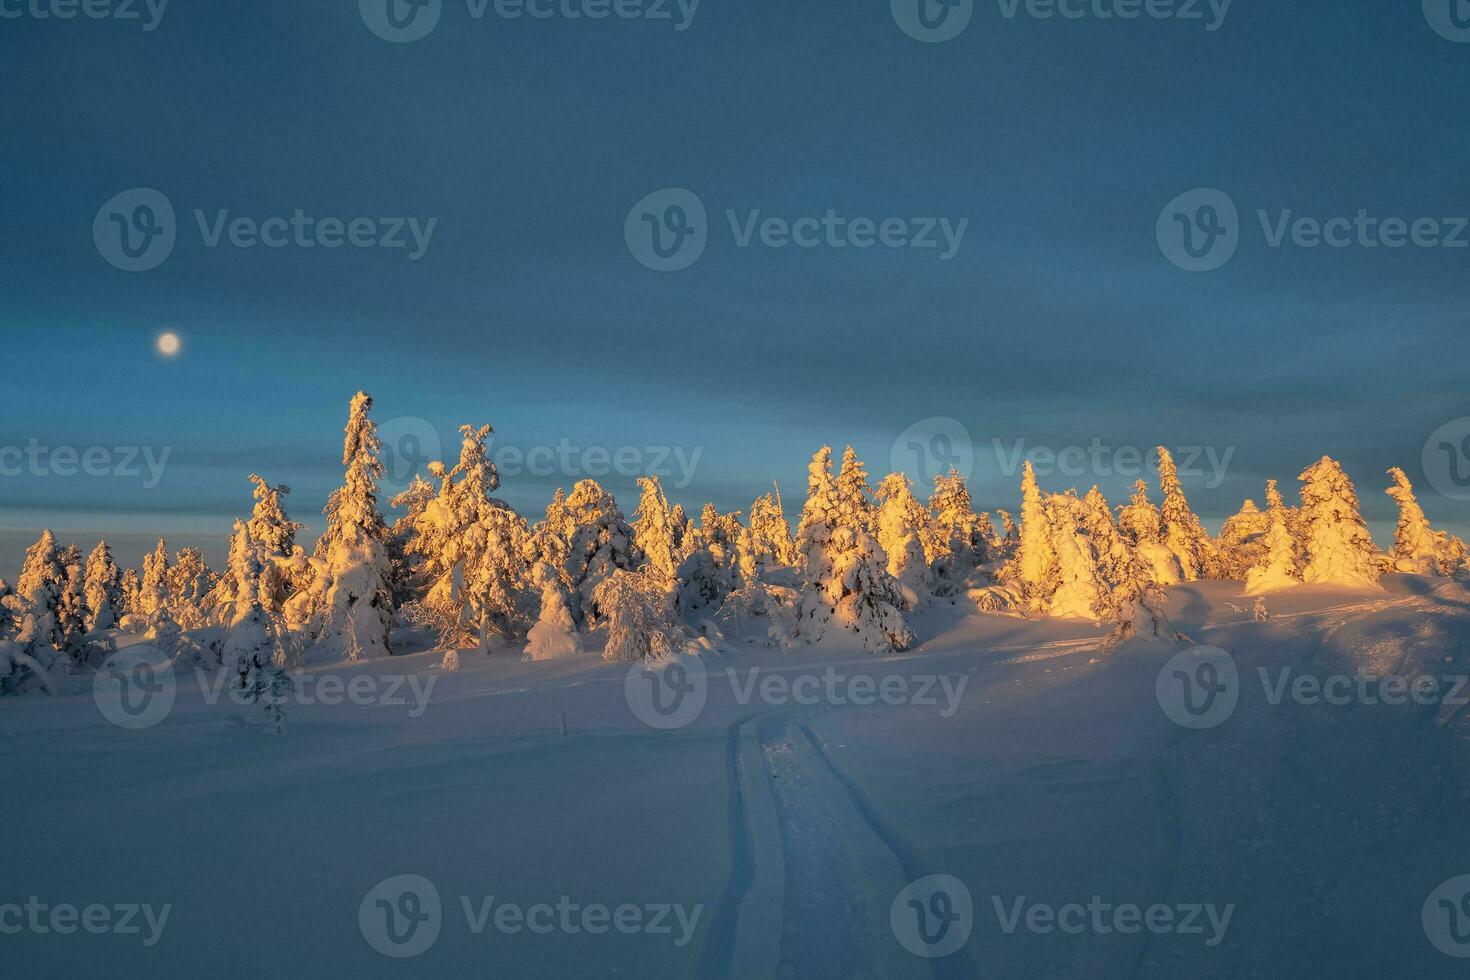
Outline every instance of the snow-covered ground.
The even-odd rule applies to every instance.
[[[513,653],[462,656],[463,670],[446,673],[430,650],[359,665],[314,667],[300,677],[283,736],[188,672],[177,675],[172,709],[154,726],[127,731],[103,717],[86,676],[58,697],[10,697],[1,704],[0,961],[5,977],[92,976],[922,977],[1450,977],[1467,968],[1435,945],[1470,954],[1470,903],[1430,897],[1444,881],[1470,872],[1469,690],[1449,691],[1470,668],[1470,588],[1441,579],[1391,575],[1380,592],[1304,586],[1265,597],[1270,620],[1256,623],[1239,583],[1211,582],[1170,588],[1169,615],[1190,641],[1227,650],[1236,673],[1175,672],[1180,645],[1132,643],[1105,654],[1090,625],[971,614],[945,603],[912,617],[918,648],[878,658],[836,634],[800,651],[729,647],[652,677],[593,657],[526,663]],[[1201,729],[1177,725],[1171,684],[1217,683],[1236,707]],[[1444,678],[1439,693],[1379,704],[1358,675]],[[908,885],[936,874],[956,879],[937,897]],[[131,902],[149,906],[129,919],[137,934],[112,931]],[[920,953],[969,933],[957,952],[936,959]],[[1311,696],[1320,680],[1336,704]]]

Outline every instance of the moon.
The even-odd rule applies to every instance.
[[[158,352],[167,357],[174,357],[180,352],[182,344],[179,336],[170,330],[157,336],[156,345]]]

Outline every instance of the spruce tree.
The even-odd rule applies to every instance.
[[[963,590],[971,574],[991,559],[993,551],[999,551],[1000,545],[987,514],[976,514],[964,476],[952,468],[948,473],[936,476],[934,488],[929,500],[927,518],[923,527],[922,542],[926,559],[933,570],[936,593],[953,596]]]
[[[139,611],[142,615],[151,617],[169,605],[168,584],[169,556],[165,540],[160,536],[154,551],[144,557],[142,569],[139,598]]]
[[[834,611],[827,594],[832,572],[833,559],[830,552],[833,537],[839,522],[839,507],[836,484],[832,472],[832,449],[824,445],[814,455],[808,467],[808,489],[796,536],[796,548],[803,573],[803,587],[794,631],[795,635],[811,643],[817,642],[824,634]]]
[[[677,574],[677,610],[685,616],[694,617],[711,614],[720,608],[728,595],[740,586],[742,579],[740,568],[741,542],[745,534],[736,514],[722,514],[711,504],[705,504],[701,514],[701,523],[694,548],[681,564]]]
[[[1246,595],[1256,595],[1300,584],[1301,580],[1297,537],[1293,530],[1293,518],[1280,493],[1276,480],[1269,480],[1267,486],[1267,530],[1262,542],[1263,552],[1258,564],[1246,571]]]
[[[327,658],[367,659],[390,655],[391,602],[390,571],[386,548],[387,528],[377,508],[378,485],[383,472],[376,426],[369,416],[374,402],[369,394],[359,391],[351,400],[343,448],[344,484],[330,495],[325,511],[326,526],[316,549],[321,562],[319,594],[321,606],[316,615],[321,625],[313,648]]]
[[[1336,461],[1325,456],[1300,474],[1302,503],[1299,527],[1306,561],[1302,571],[1303,581],[1309,584],[1326,583],[1377,588],[1379,569],[1375,560],[1376,550],[1369,531],[1359,512],[1358,498],[1352,483]]]
[[[84,586],[88,613],[87,630],[92,631],[104,631],[114,629],[121,621],[123,600],[120,572],[107,542],[103,540],[98,543],[88,557],[84,575]]]
[[[1209,536],[1188,504],[1172,456],[1164,446],[1157,447],[1161,490],[1164,498],[1160,511],[1164,545],[1178,558],[1185,582],[1214,576],[1215,570],[1214,548]]]
[[[571,611],[582,627],[589,629],[596,625],[599,615],[598,606],[593,594],[599,584],[619,569],[631,571],[641,564],[642,557],[634,540],[634,533],[614,499],[595,480],[582,480],[575,485],[570,496],[559,491],[548,509],[546,518],[536,530],[538,557],[560,562],[570,589]]]
[[[1118,508],[1120,528],[1135,550],[1150,567],[1153,580],[1161,586],[1177,584],[1185,579],[1178,559],[1163,542],[1163,520],[1159,510],[1149,499],[1147,484],[1141,480],[1135,483],[1130,503]]]
[[[1242,580],[1250,570],[1262,563],[1266,553],[1265,535],[1269,527],[1269,515],[1258,508],[1253,500],[1246,499],[1240,511],[1223,523],[1217,547],[1220,578]]]
[[[184,547],[177,553],[174,565],[167,571],[166,580],[168,584],[169,606],[172,618],[185,629],[193,629],[205,625],[204,610],[207,598],[214,586],[216,577],[206,564],[200,549],[196,547]]]
[[[683,531],[682,522],[676,525],[673,511],[664,494],[657,476],[646,476],[638,479],[641,496],[632,526],[635,542],[652,568],[672,583],[680,561],[679,541]]]
[[[863,466],[850,447],[845,456],[840,476],[832,480],[830,447],[821,447],[809,466],[808,495],[797,536],[798,548],[805,561],[805,582],[797,612],[796,634],[811,643],[819,640],[830,622],[857,634],[868,651],[904,650],[914,639],[902,617],[904,597],[896,579],[887,572],[887,556],[870,530],[875,523]]]
[[[763,574],[774,568],[795,565],[797,561],[795,540],[790,526],[786,519],[780,494],[778,489],[756,499],[751,505],[749,528],[753,559],[758,574]]]
[[[130,567],[123,570],[120,585],[121,601],[120,614],[122,618],[142,615],[141,588],[138,570]]]
[[[844,526],[860,528],[871,535],[875,532],[875,510],[871,499],[872,491],[868,483],[868,475],[862,462],[857,456],[853,447],[849,445],[845,450],[836,483],[836,492],[840,523]]]
[[[1049,582],[1032,594],[1034,601],[1045,595],[1043,604],[1031,608],[1059,618],[1082,618],[1100,622],[1108,613],[1109,596],[1099,568],[1092,542],[1086,534],[1087,507],[1072,490],[1064,494],[1050,494],[1044,499],[1045,525],[1050,531],[1048,549],[1053,561]]]
[[[1014,583],[1028,608],[1038,612],[1046,610],[1060,582],[1052,529],[1049,525],[1049,511],[1038,485],[1032,463],[1028,460],[1023,464],[1021,521],[1018,546],[1002,578]]]
[[[1396,467],[1387,471],[1394,484],[1385,491],[1399,506],[1399,518],[1395,535],[1395,543],[1390,555],[1397,571],[1452,576],[1467,566],[1466,546],[1462,540],[1446,532],[1433,530],[1414,493],[1412,485],[1402,469]]]
[[[924,538],[931,530],[931,513],[913,494],[908,478],[903,473],[891,473],[882,480],[878,488],[877,540],[887,557],[887,571],[900,585],[903,591],[905,609],[917,609],[935,590],[934,573],[926,556]],[[951,549],[943,568],[952,586],[945,594],[953,594],[963,585],[964,577],[973,567],[973,555],[968,552],[957,562]],[[959,512],[945,515],[952,523],[944,538],[946,547],[952,546],[951,534],[963,538],[962,547],[969,547],[969,529],[965,527],[965,519]],[[968,520],[973,523],[974,515],[972,510]]]

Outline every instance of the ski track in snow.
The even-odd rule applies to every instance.
[[[702,976],[735,980],[763,977],[846,980],[903,976],[963,980],[977,976],[965,953],[925,962],[903,952],[889,936],[889,903],[908,882],[926,874],[912,848],[882,822],[855,782],[833,762],[802,716],[814,713],[781,709],[749,716],[729,728],[727,750],[732,801],[731,820],[732,853],[730,885],[712,923]]]

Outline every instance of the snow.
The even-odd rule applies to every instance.
[[[1302,472],[1299,507],[1268,481],[1265,512],[1248,501],[1213,539],[1192,511],[1167,450],[1159,449],[1161,507],[1141,481],[1117,513],[1099,490],[1042,488],[1029,461],[1022,470],[1020,520],[976,512],[960,473],[939,475],[927,506],[899,473],[872,485],[854,448],[817,450],[794,536],[778,490],[751,503],[749,520],[706,504],[696,525],[647,478],[633,517],[595,480],[558,491],[536,524],[497,499],[486,424],[463,425],[458,463],[436,462],[391,503],[402,512],[390,529],[376,499],[383,469],[370,396],[359,391],[350,402],[340,485],[310,555],[284,508],[289,489],[252,474],[252,514],[236,522],[223,575],[160,539],[139,570],[119,570],[104,542],[88,558],[47,530],[29,550],[15,591],[0,583],[0,757],[6,761],[0,816],[15,842],[0,873],[0,961],[19,975],[258,975],[262,963],[239,949],[291,950],[291,972],[378,976],[394,967],[433,976],[477,970],[520,976],[1266,976],[1326,972],[1427,976],[1445,967],[1414,934],[1426,896],[1447,894],[1445,855],[1467,830],[1463,711],[1455,703],[1309,697],[1374,675],[1408,686],[1470,670],[1470,591],[1464,542],[1432,529],[1403,471],[1388,472],[1401,515],[1392,551],[1377,551],[1344,468],[1326,456]],[[1210,943],[1179,933],[1018,931],[992,910],[1105,899],[1111,903],[1205,902],[1228,910]],[[116,934],[63,944],[38,930],[7,931],[7,886],[57,902],[156,901],[177,917],[155,947]],[[676,907],[684,934],[483,930],[494,902]],[[386,913],[416,923],[424,909],[435,925],[407,963]],[[915,911],[935,915],[956,954],[925,960],[927,928],[904,925]]]
[[[121,731],[98,715],[87,674],[61,677],[58,697],[7,698],[0,716],[8,763],[0,817],[16,839],[45,842],[7,852],[3,900],[170,902],[173,908],[160,942],[148,949],[131,936],[5,936],[9,975],[258,976],[258,961],[238,955],[240,909],[296,976],[480,973],[536,978],[583,976],[930,976],[930,964],[905,952],[887,924],[895,891],[925,873],[956,875],[975,897],[975,934],[945,976],[1448,976],[1455,965],[1424,940],[1417,911],[1432,888],[1461,869],[1450,845],[1470,833],[1466,719],[1451,707],[1269,704],[1255,671],[1470,673],[1470,588],[1442,577],[1387,575],[1380,589],[1304,585],[1269,597],[1271,620],[1256,623],[1238,582],[1197,582],[1168,589],[1168,615],[1189,638],[1231,651],[1245,680],[1235,716],[1206,732],[1172,726],[1154,701],[1155,677],[1178,645],[1137,639],[1104,654],[1101,629],[1084,622],[975,614],[965,602],[939,602],[911,619],[922,642],[912,652],[873,657],[845,630],[793,651],[739,643],[709,651],[708,703],[689,727],[663,733],[643,726],[624,702],[625,667],[590,654],[544,661],[462,654],[459,671],[445,672],[435,649],[366,663],[311,665],[299,674],[311,702],[287,702],[284,735],[243,720],[259,712],[203,690],[183,667],[172,714],[146,731]],[[459,909],[459,895],[504,901],[659,902],[704,906],[689,946],[655,935],[472,935]],[[1182,935],[1002,933],[990,899],[1085,903],[1094,893],[1113,901],[1235,903],[1226,941],[1212,947]],[[923,704],[744,704],[723,671],[791,679],[832,669],[853,676],[933,676],[966,685],[951,714]],[[357,930],[357,905],[380,880],[408,872],[431,880],[445,900],[445,926],[432,949],[410,962],[380,957]],[[367,703],[331,703],[316,686],[329,677],[369,684],[380,696]],[[384,677],[408,678],[390,697]]]

